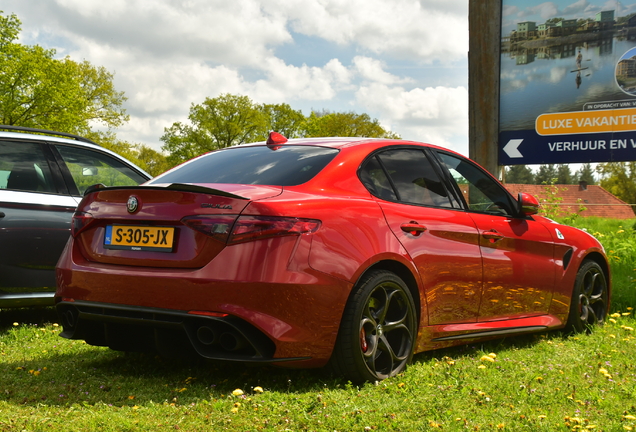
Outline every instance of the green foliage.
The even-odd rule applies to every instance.
[[[122,156],[153,176],[160,174],[167,170],[171,167],[165,155],[143,144],[133,144],[123,141],[118,140],[114,134],[110,132],[90,132],[85,136],[105,148],[114,152]]]
[[[561,184],[568,185],[574,183],[574,177],[571,172],[569,165],[565,164],[557,164],[557,171],[556,184]]]
[[[353,112],[339,113],[332,113],[326,112],[320,113],[312,112],[307,120],[305,136],[310,137],[333,137],[337,136],[348,137],[365,137],[399,139],[399,135],[392,132],[388,131],[381,127],[377,119],[372,120],[368,114],[357,114]]]
[[[169,153],[168,160],[170,164],[175,165],[191,158],[207,152],[230,146],[259,140],[263,138],[263,133],[266,126],[266,118],[261,108],[247,97],[228,94],[224,94],[216,98],[208,98],[200,105],[191,104],[188,124],[177,122],[170,127],[165,129],[161,140],[165,143],[162,148]]]
[[[600,184],[602,187],[625,202],[632,205],[632,209],[636,212],[636,186],[636,162],[618,162],[616,163],[602,163],[597,166],[597,172],[601,175]]]
[[[307,118],[300,111],[294,110],[287,104],[256,104],[247,96],[224,94],[215,98],[206,98],[202,105],[191,105],[188,123],[175,122],[171,127],[165,129],[161,139],[164,143],[162,149],[169,153],[168,159],[169,165],[175,165],[204,153],[234,145],[266,140],[270,131],[277,131],[288,138],[344,136],[399,138],[399,136],[383,129],[377,119],[371,119],[367,114],[314,112]]]
[[[579,170],[575,174],[575,179],[577,183],[583,181],[590,185],[597,185],[596,180],[594,175],[594,171],[590,163],[586,163],[581,166]]]
[[[2,124],[41,128],[81,134],[89,132],[92,124],[100,124],[110,127],[117,127],[129,119],[121,105],[126,99],[122,92],[117,92],[112,84],[113,75],[102,67],[95,67],[86,61],[78,63],[67,57],[62,59],[55,59],[56,50],[47,50],[39,46],[27,46],[16,42],[20,29],[20,22],[15,15],[4,16],[0,15],[0,69],[2,76],[0,83],[0,120]]]
[[[265,104],[260,107],[266,119],[266,127],[262,132],[262,139],[266,140],[269,131],[275,131],[290,139],[304,137],[306,119],[300,110],[294,110],[287,104]]]
[[[567,210],[568,208],[561,206],[563,199],[560,195],[561,190],[566,192],[567,188],[560,188],[553,182],[544,186],[544,193],[540,199],[541,207],[540,211],[541,215],[554,220],[559,219],[568,225],[572,225],[574,222],[586,208],[582,204],[581,200],[578,198],[578,208],[574,211]]]
[[[557,170],[555,164],[550,164],[546,165],[540,165],[539,169],[535,176],[535,180],[536,184],[554,184],[558,176]]]
[[[515,165],[507,168],[505,174],[505,182],[513,184],[535,184],[535,176],[532,170],[526,165]]]
[[[613,289],[612,298],[612,306],[614,310],[621,310],[636,305],[636,232],[636,224],[632,227],[632,220],[605,219],[592,217],[586,217],[567,222],[571,225],[583,229],[594,236],[603,244],[610,263]]]

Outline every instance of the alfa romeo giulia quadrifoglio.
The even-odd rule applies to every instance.
[[[210,359],[268,363],[285,367],[331,367],[340,375],[356,382],[381,380],[401,372],[417,352],[494,338],[564,328],[579,332],[605,319],[609,306],[611,276],[603,247],[589,234],[539,216],[538,201],[527,193],[513,198],[497,180],[469,159],[441,147],[403,140],[355,138],[288,139],[272,131],[268,141],[225,148],[195,158],[137,187],[89,187],[73,218],[72,235],[58,264],[56,300],[65,338],[85,340],[89,344],[127,351],[151,351],[166,355],[189,353]]]

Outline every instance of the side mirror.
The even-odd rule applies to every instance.
[[[518,208],[519,214],[526,216],[537,214],[539,211],[539,203],[535,197],[529,194],[525,193],[518,193]]]
[[[96,167],[86,167],[82,168],[82,175],[85,176],[96,176],[98,173],[98,168]]]

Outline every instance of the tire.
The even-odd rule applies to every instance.
[[[403,371],[412,358],[417,330],[417,321],[413,298],[405,283],[392,272],[381,270],[377,270],[364,277],[356,287],[346,306],[331,361],[332,367],[336,373],[355,383],[367,381],[377,381],[394,376]]]
[[[566,330],[579,333],[585,331],[589,331],[592,326],[602,324],[604,321],[608,311],[609,297],[609,292],[605,276],[600,266],[595,261],[585,260],[577,273],[573,290]]]

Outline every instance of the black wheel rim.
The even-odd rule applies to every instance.
[[[405,292],[400,286],[392,282],[386,282],[377,286],[368,298],[363,311],[360,324],[360,347],[365,364],[371,373],[379,379],[383,379],[394,375],[403,370],[412,350],[414,320],[412,308]]]
[[[581,280],[581,284],[579,288],[579,316],[582,324],[592,325],[602,323],[606,314],[607,302],[607,285],[604,276],[600,270],[595,267],[591,267],[586,271]]]

